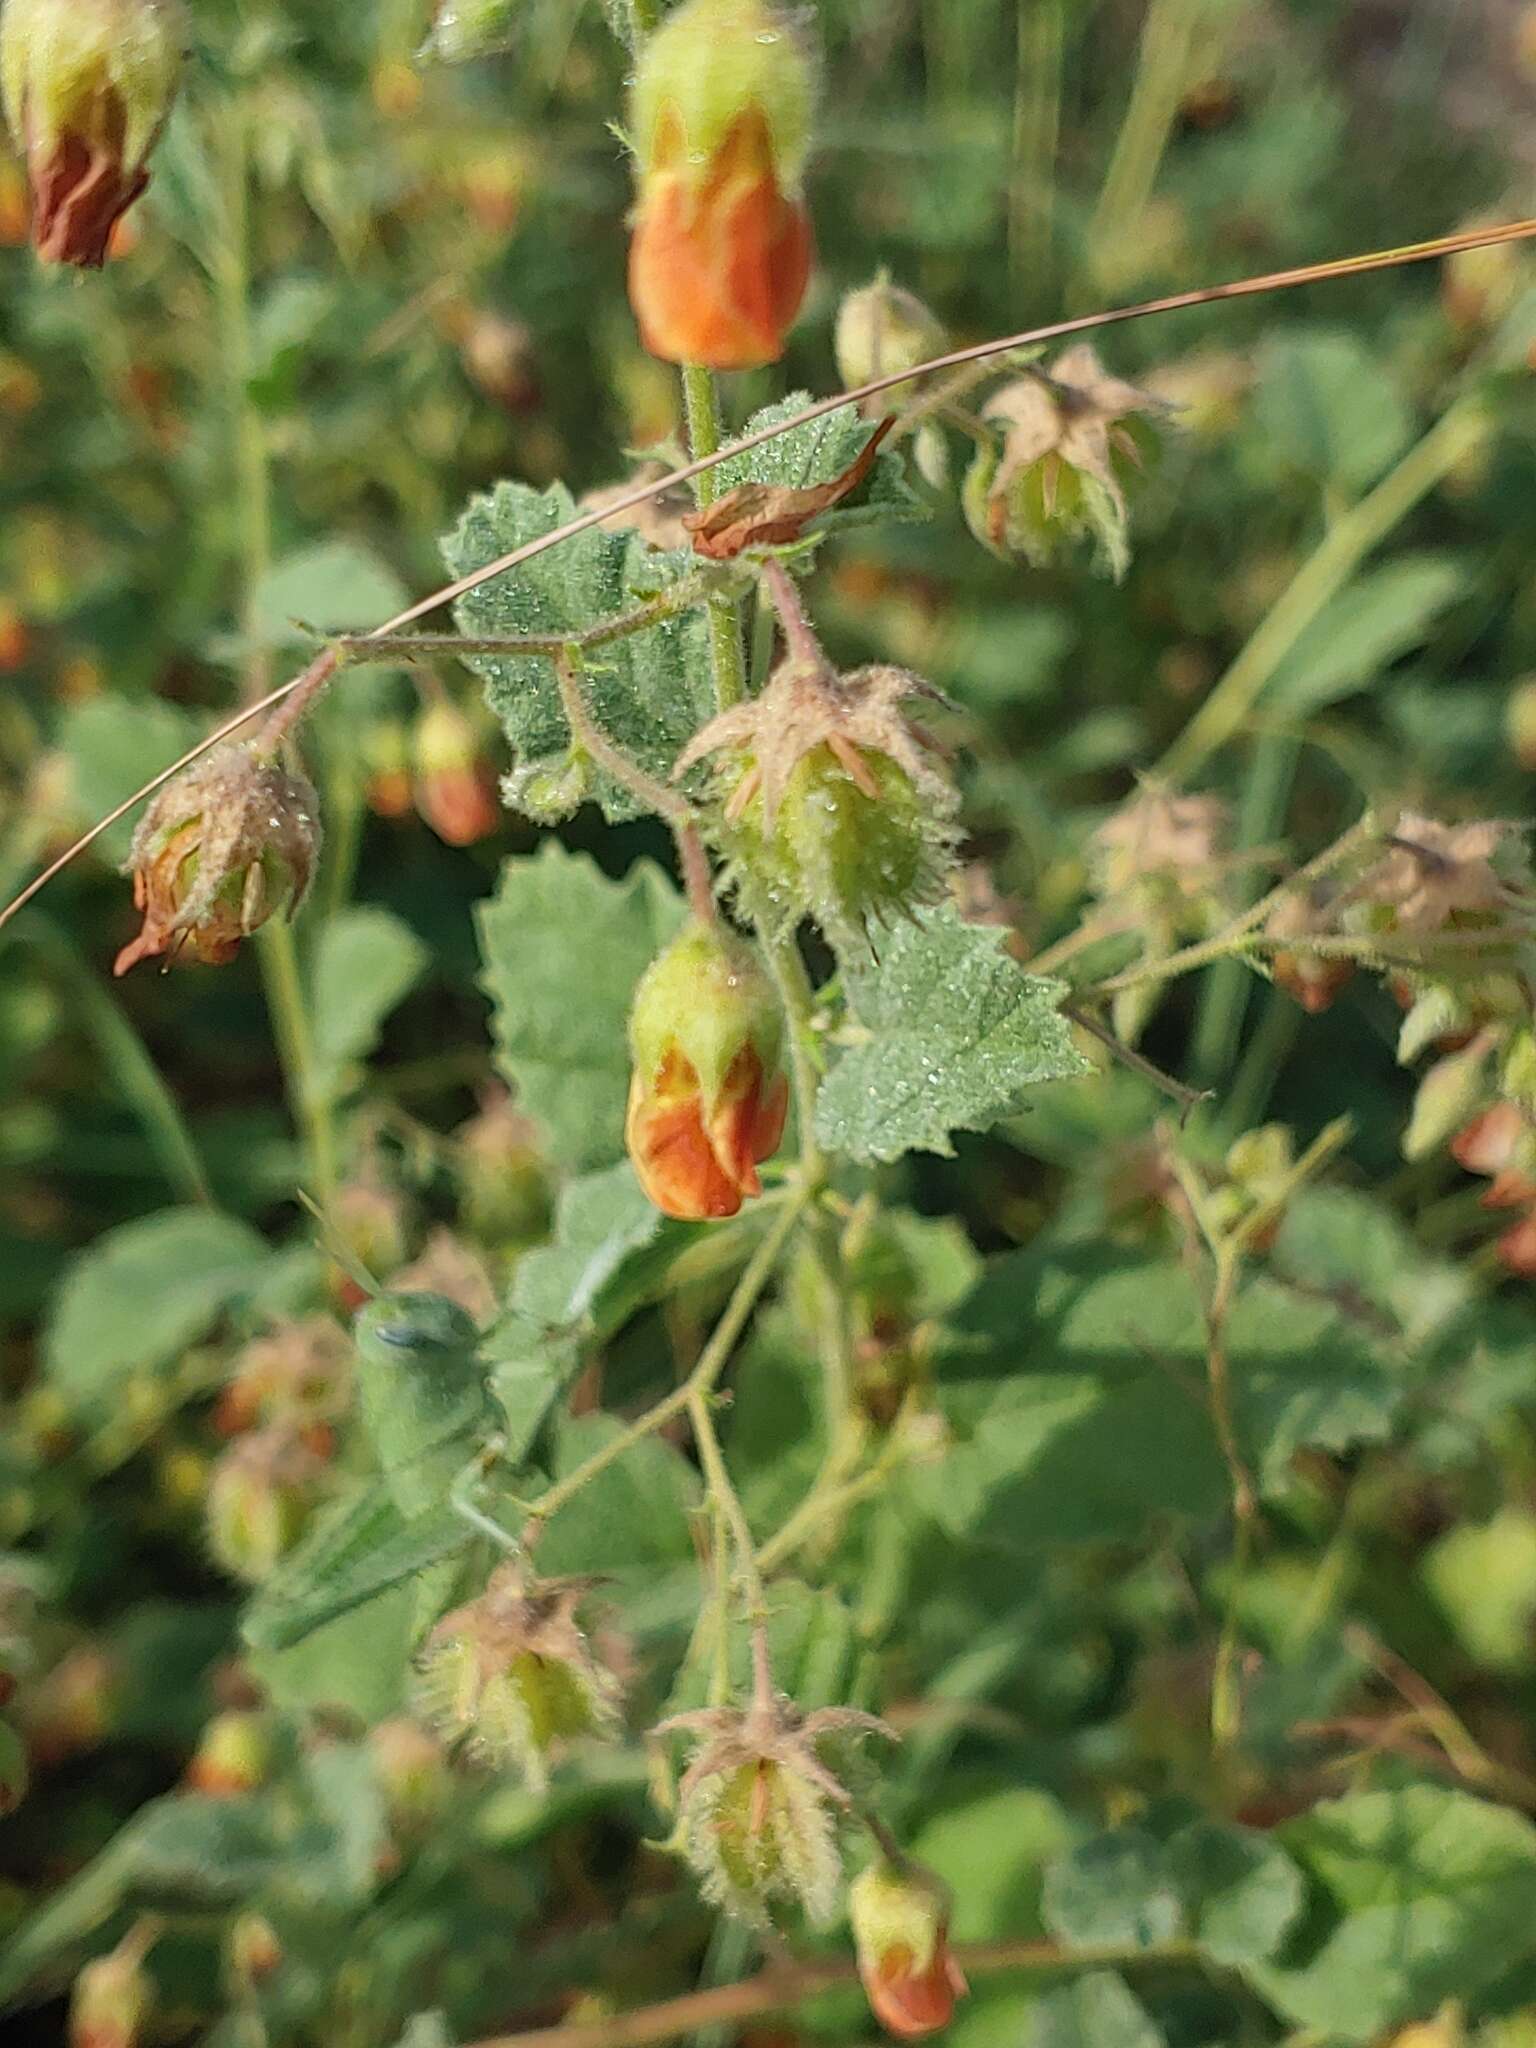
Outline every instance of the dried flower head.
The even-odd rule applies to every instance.
[[[431,1632],[419,1662],[418,1704],[445,1738],[462,1740],[486,1763],[515,1763],[536,1791],[547,1783],[550,1765],[566,1745],[584,1736],[612,1736],[620,1726],[620,1688],[612,1670],[598,1659],[576,1619],[577,1607],[597,1582],[591,1578],[533,1579],[522,1563],[513,1560],[495,1571],[482,1595],[447,1614]]]
[[[761,1925],[775,1900],[797,1900],[814,1923],[826,1924],[835,1910],[841,1874],[836,1817],[851,1805],[848,1791],[818,1753],[817,1744],[829,1736],[877,1734],[895,1740],[894,1731],[877,1717],[853,1709],[829,1708],[806,1713],[770,1687],[760,1658],[758,1682],[748,1709],[706,1709],[674,1716],[658,1725],[657,1736],[680,1731],[701,1739],[678,1787],[682,1847],[714,1904]]]
[[[1049,373],[1034,371],[996,391],[985,406],[985,416],[1003,427],[1002,453],[982,451],[966,482],[966,513],[979,540],[1001,556],[1021,555],[1037,567],[1049,563],[1067,540],[1092,537],[1104,563],[1117,579],[1129,564],[1125,479],[1142,465],[1144,449],[1131,422],[1141,415],[1160,417],[1169,411],[1165,400],[1107,373],[1091,344],[1077,343],[1057,359]]]
[[[1399,818],[1385,857],[1366,877],[1356,894],[1361,900],[1390,912],[1394,930],[1421,935],[1437,932],[1456,922],[1499,922],[1529,900],[1518,885],[1526,878],[1513,872],[1522,827],[1510,821],[1478,820],[1454,826],[1407,812]]]
[[[261,757],[253,745],[227,745],[213,749],[171,781],[156,796],[135,832],[126,869],[133,876],[135,906],[145,914],[141,934],[118,954],[114,971],[119,977],[144,958],[170,952],[219,966],[234,958],[243,940],[279,909],[295,912],[307,890],[321,847],[318,800],[310,782]]]
[[[1149,783],[1098,829],[1094,836],[1097,890],[1106,900],[1121,897],[1151,883],[1158,891],[1195,903],[1208,895],[1224,871],[1230,822],[1229,809],[1220,799],[1209,795],[1180,795]]]
[[[918,695],[942,702],[931,685],[902,669],[878,665],[841,676],[825,661],[794,652],[780,665],[759,697],[720,714],[695,735],[677,763],[678,776],[713,756],[717,792],[723,798],[727,848],[768,890],[786,924],[811,914],[838,946],[862,942],[870,925],[938,898],[954,858],[957,793],[935,762],[935,743],[902,714],[903,701]]]

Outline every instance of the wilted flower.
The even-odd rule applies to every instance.
[[[1507,915],[1517,901],[1511,879],[1500,873],[1497,856],[1516,842],[1522,829],[1511,821],[1479,820],[1453,826],[1407,812],[1399,818],[1385,857],[1362,882],[1358,894],[1362,900],[1391,912],[1394,930],[1421,935],[1433,933],[1468,917],[1476,921],[1496,921]]]
[[[940,321],[916,295],[894,284],[883,269],[870,284],[847,294],[839,305],[834,332],[834,348],[838,371],[845,386],[852,388],[904,369],[913,368],[943,352],[948,338]],[[910,402],[918,387],[913,383],[896,386],[867,403],[877,411],[896,410]]]
[[[872,921],[883,921],[939,896],[953,856],[958,795],[933,762],[934,743],[900,711],[904,699],[939,693],[905,670],[881,665],[839,676],[827,663],[792,654],[781,664],[759,697],[719,714],[697,733],[679,758],[676,775],[714,755],[716,783],[742,864],[764,884],[787,923],[808,912],[838,945],[859,945]]]
[[[1182,796],[1148,783],[1097,830],[1094,836],[1097,890],[1109,901],[1149,884],[1191,904],[1201,903],[1223,871],[1230,817],[1226,804],[1210,795]]]
[[[949,1948],[949,1892],[934,1875],[908,1862],[898,1864],[882,1861],[865,1870],[849,1887],[848,1901],[861,1979],[875,2015],[890,2033],[904,2039],[920,2038],[948,2025],[957,1998],[966,1995],[968,1985]]]
[[[476,725],[455,705],[444,696],[424,707],[411,738],[416,801],[423,818],[446,844],[463,848],[489,836],[500,824],[495,775],[485,757]]]
[[[791,23],[765,0],[686,0],[645,43],[636,77],[631,110],[631,137],[639,170],[629,275],[630,296],[647,350],[664,360],[701,364],[719,370],[755,367],[778,360],[805,292],[812,254],[811,227],[798,190],[808,148],[815,87],[813,66]]]
[[[478,1327],[491,1323],[499,1304],[496,1290],[482,1260],[446,1227],[434,1228],[416,1258],[392,1277],[391,1292],[435,1294],[447,1298],[464,1310]]]
[[[627,1148],[644,1191],[663,1213],[691,1220],[716,1220],[736,1215],[744,1199],[760,1192],[759,1164],[773,1155],[781,1141],[787,1114],[788,1083],[780,1068],[783,1038],[782,1013],[770,980],[750,945],[721,929],[695,921],[652,963],[637,988],[629,1026],[633,1071],[626,1128]]]
[[[551,1762],[571,1742],[585,1736],[611,1736],[620,1726],[620,1687],[612,1670],[598,1659],[575,1617],[578,1604],[597,1582],[591,1578],[531,1579],[520,1562],[509,1562],[496,1570],[482,1595],[446,1615],[432,1631],[420,1659],[418,1696],[421,1710],[446,1738],[464,1739],[477,1755],[490,1764],[516,1763],[533,1790],[545,1787]]]
[[[1283,944],[1271,957],[1272,976],[1313,1016],[1325,1012],[1356,971],[1352,960],[1325,956],[1308,947],[1307,940],[1339,936],[1338,912],[1332,902],[1298,889],[1282,897],[1264,924],[1265,937]]]
[[[32,193],[34,246],[43,260],[96,268],[104,262],[113,227],[150,182],[146,164],[174,98],[183,59],[186,21],[177,0],[6,0],[0,15],[0,82],[8,124],[27,161]]]
[[[215,1561],[233,1576],[253,1585],[261,1582],[298,1540],[315,1505],[328,1465],[299,1430],[282,1423],[241,1436],[218,1460],[210,1481],[207,1502],[207,1540]]]
[[[1138,415],[1164,415],[1168,406],[1150,392],[1108,375],[1091,344],[1077,343],[1056,360],[1049,373],[1034,371],[994,393],[983,410],[1004,428],[1002,454],[983,450],[968,476],[964,493],[967,518],[980,541],[1002,556],[1021,555],[1037,567],[1049,563],[1064,542],[1090,535],[1113,576],[1122,576],[1129,562],[1125,479],[1141,464],[1143,448],[1132,422]]]
[[[315,1315],[281,1324],[247,1344],[237,1356],[218,1407],[218,1426],[230,1436],[264,1422],[322,1423],[338,1416],[347,1404],[353,1349],[348,1336],[330,1316]]]
[[[678,1785],[682,1845],[713,1903],[760,1924],[774,1899],[797,1899],[813,1922],[825,1925],[835,1911],[841,1871],[836,1816],[851,1803],[847,1790],[816,1752],[819,1740],[842,1734],[880,1734],[894,1739],[893,1731],[875,1716],[845,1708],[820,1709],[808,1714],[761,1682],[748,1709],[709,1709],[677,1715],[659,1724],[657,1735],[679,1731],[700,1736],[701,1744]]]
[[[145,958],[168,952],[220,966],[235,957],[243,940],[280,908],[293,914],[305,895],[320,849],[318,798],[309,782],[264,759],[248,744],[215,748],[168,783],[154,799],[135,832],[126,869],[133,876],[135,906],[145,914],[142,933],[118,954],[114,970],[119,977]]]

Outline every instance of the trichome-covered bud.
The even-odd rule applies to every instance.
[[[235,1798],[255,1791],[268,1779],[274,1752],[272,1724],[268,1716],[257,1710],[231,1709],[214,1716],[204,1727],[184,1778],[189,1789],[213,1798]]]
[[[153,2001],[153,1987],[143,1964],[153,1933],[135,1930],[113,1951],[86,1964],[76,1975],[71,1991],[67,2027],[68,2048],[138,2048]]]
[[[145,914],[141,934],[118,954],[114,970],[119,977],[147,956],[183,954],[217,966],[232,960],[244,939],[281,909],[292,915],[304,898],[317,860],[321,839],[317,796],[310,782],[261,757],[251,744],[216,747],[168,783],[155,798],[135,832],[125,871],[133,875],[135,906]]]
[[[745,1198],[760,1193],[759,1165],[779,1148],[787,1115],[788,1084],[780,1066],[783,1048],[783,1017],[772,983],[751,945],[719,927],[694,920],[650,966],[637,988],[629,1025],[633,1071],[626,1126],[628,1152],[645,1193],[665,1214],[689,1220],[717,1220],[737,1215]]]
[[[871,284],[846,294],[839,307],[834,328],[835,359],[843,385],[851,388],[918,365],[940,354],[948,344],[945,330],[935,315],[914,294],[894,284],[883,269]],[[877,411],[900,410],[915,395],[916,383],[895,386],[867,403]]]
[[[902,714],[902,701],[917,695],[939,700],[931,686],[902,669],[879,665],[839,676],[827,663],[793,654],[782,663],[758,698],[720,713],[695,736],[678,760],[677,774],[712,756],[717,793],[724,801],[726,850],[769,896],[787,925],[809,914],[839,948],[864,949],[870,927],[939,897],[954,856],[957,793],[935,762],[934,742]]]
[[[184,55],[185,19],[179,0],[6,0],[0,15],[0,81],[8,124],[27,161],[33,208],[32,240],[40,257],[46,261],[98,268],[105,260],[113,227],[150,182],[146,164],[175,96]]]
[[[495,776],[483,753],[480,736],[471,720],[447,698],[441,698],[424,708],[411,739],[417,806],[426,822],[448,846],[470,846],[494,833],[500,821]]]
[[[916,2040],[948,2025],[956,2002],[969,1988],[949,1946],[950,1897],[947,1888],[934,1875],[913,1864],[880,1861],[863,1872],[849,1887],[848,1903],[860,1975],[873,2012],[887,2031],[899,2038]]]
[[[214,1560],[232,1576],[254,1585],[261,1582],[299,1539],[318,1500],[328,1464],[301,1432],[281,1423],[240,1437],[218,1460],[210,1480],[206,1512],[207,1541]]]
[[[630,137],[637,161],[638,188],[629,266],[629,293],[645,346],[660,359],[723,370],[757,367],[778,360],[805,293],[812,256],[812,232],[799,187],[809,147],[816,84],[814,66],[794,23],[765,0],[685,0],[645,42],[632,95]]]
[[[963,506],[976,537],[999,556],[1021,556],[1037,568],[1049,564],[1069,542],[1090,538],[1103,565],[1118,579],[1129,565],[1127,482],[1140,467],[1151,444],[1140,417],[1165,415],[1167,405],[1153,394],[1107,374],[1091,344],[1078,343],[1056,360],[1049,373],[1034,370],[993,394],[983,411],[1002,429],[1002,448],[980,452],[966,480]]]
[[[836,1821],[849,1808],[851,1795],[818,1753],[818,1743],[830,1737],[876,1733],[895,1738],[880,1719],[850,1708],[819,1709],[806,1715],[792,1702],[761,1685],[748,1709],[709,1709],[678,1715],[658,1725],[658,1736],[676,1731],[696,1735],[701,1743],[678,1787],[681,1844],[711,1902],[751,1922],[764,1923],[775,1901],[797,1901],[815,1924],[827,1924],[835,1912],[842,1873]]]
[[[518,1766],[532,1789],[543,1790],[552,1762],[573,1742],[584,1737],[610,1737],[619,1730],[621,1689],[615,1674],[597,1655],[575,1617],[579,1604],[596,1582],[589,1578],[534,1580],[519,1562],[499,1567],[481,1596],[447,1614],[431,1632],[419,1661],[418,1703],[422,1712],[446,1738],[463,1741],[486,1764]]]

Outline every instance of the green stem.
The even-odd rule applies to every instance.
[[[1212,1087],[1231,1071],[1241,1038],[1250,992],[1250,976],[1240,961],[1230,960],[1217,964],[1201,990],[1191,1061],[1197,1082]],[[1283,829],[1299,753],[1299,743],[1288,737],[1267,734],[1255,740],[1237,820],[1237,846],[1245,852],[1272,843]],[[1250,900],[1255,892],[1250,870],[1238,878],[1242,895]]]
[[[1334,523],[1156,769],[1157,777],[1173,783],[1186,782],[1238,731],[1304,631],[1346,585],[1368,553],[1479,443],[1485,431],[1486,415],[1480,398],[1470,395],[1457,401],[1376,488]]]
[[[782,1253],[815,1191],[804,1183],[785,1200],[779,1214],[744,1271],[726,1309],[689,1377],[587,1460],[528,1506],[529,1543],[536,1531],[592,1481],[639,1442],[651,1436],[716,1386]]]
[[[120,1006],[98,983],[72,938],[50,922],[35,914],[13,926],[14,936],[35,946],[66,991],[74,1015],[95,1041],[101,1059],[137,1120],[177,1200],[202,1205],[212,1201],[203,1166],[181,1110],[139,1035]]]
[[[710,597],[706,606],[712,669],[717,707],[722,710],[740,702],[746,694],[746,675],[739,604],[718,592]],[[691,454],[695,461],[716,455],[722,444],[722,425],[717,386],[712,371],[690,363],[681,372]],[[716,503],[719,481],[712,469],[694,479],[694,495],[701,511]]]
[[[1041,280],[1050,274],[1053,253],[1056,163],[1059,144],[1064,45],[1063,0],[1018,0],[1012,178],[1009,207],[1009,259],[1014,291],[1039,295]]]
[[[757,1630],[767,1622],[766,1594],[756,1555],[756,1547],[739,1497],[731,1482],[714,1424],[709,1393],[698,1389],[689,1394],[688,1411],[711,1504],[720,1515],[731,1534],[737,1556],[737,1565],[743,1588],[748,1623]]]
[[[264,423],[250,401],[251,332],[248,132],[244,107],[235,103],[226,109],[225,177],[226,231],[216,264],[223,365],[227,377],[233,447],[242,626],[247,652],[244,690],[251,701],[267,692],[269,656],[259,643],[260,595],[272,558],[269,454]],[[304,1135],[316,1199],[326,1207],[337,1185],[337,1158],[330,1103],[320,1088],[295,938],[290,924],[278,917],[269,921],[257,936],[258,956],[292,1115]]]
[[[1112,271],[1119,253],[1131,239],[1151,196],[1189,78],[1196,29],[1205,10],[1202,0],[1153,0],[1144,22],[1133,89],[1086,239],[1095,272]]]

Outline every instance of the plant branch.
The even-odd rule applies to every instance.
[[[726,1309],[688,1378],[567,1476],[526,1507],[530,1528],[525,1539],[530,1543],[544,1524],[600,1473],[644,1439],[652,1435],[715,1388],[780,1257],[815,1190],[804,1183],[786,1199],[779,1214],[744,1271]]]
[[[627,2013],[484,2039],[473,2048],[644,2048],[707,2028],[735,2025],[777,2012],[787,2012],[825,1991],[857,1983],[857,1967],[853,1957],[834,1957],[785,1966],[776,1964],[736,1984],[707,1988]],[[1076,1948],[1067,1954],[1050,1940],[1033,1939],[970,1945],[956,1949],[956,1960],[968,1978],[1198,1961],[1194,1944],[1171,1943],[1158,1948]]]
[[[444,658],[478,654],[552,657],[569,646],[585,650],[611,643],[657,625],[700,602],[704,594],[702,578],[686,575],[657,597],[629,611],[599,621],[583,629],[557,635],[533,636],[395,635],[384,638],[372,633],[338,635],[331,641],[345,663]]]
[[[370,637],[381,641],[484,583],[671,488],[694,481],[727,460],[752,452],[787,432],[921,377],[990,360],[1010,351],[1117,324],[1229,300],[1358,276],[1435,259],[1467,250],[1519,242],[1536,237],[1536,217],[1363,255],[1230,281],[1057,322],[948,353],[917,366],[881,376],[817,402],[793,416],[690,460],[663,478],[638,485],[605,506],[591,508],[565,524],[428,595],[377,628]],[[0,912],[0,927],[108,829],[187,766],[261,712],[272,709],[300,687],[303,678],[296,678],[237,715],[84,833]]]

